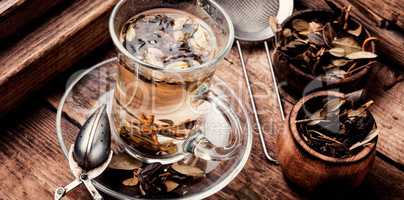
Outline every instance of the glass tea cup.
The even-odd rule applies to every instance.
[[[218,65],[230,51],[234,40],[234,29],[229,17],[219,5],[210,0],[164,0],[121,0],[115,7],[110,18],[109,26],[111,37],[118,51],[119,64],[119,74],[116,82],[111,112],[112,130],[115,134],[115,138],[125,149],[128,154],[146,163],[159,162],[165,164],[181,161],[186,155],[191,153],[206,160],[227,160],[237,153],[240,144],[240,124],[237,117],[229,107],[209,89],[210,81]],[[197,66],[184,69],[169,69],[146,63],[130,53],[123,45],[120,35],[127,21],[142,12],[160,8],[169,8],[184,11],[203,20],[212,30],[216,39],[216,49],[214,58]],[[215,105],[226,117],[231,126],[229,134],[230,142],[227,146],[216,146],[204,136],[203,124],[205,113],[210,111],[208,107]]]

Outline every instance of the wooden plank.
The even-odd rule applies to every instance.
[[[390,5],[389,8],[394,10],[402,16],[403,16],[403,9],[401,9],[403,5],[401,0],[398,7],[393,7],[397,2],[393,0],[382,0],[378,1],[368,0],[334,0],[334,2],[340,7],[346,6],[350,4],[353,6],[352,9],[353,16],[360,20],[365,27],[375,36],[381,41],[377,43],[377,52],[384,58],[380,60],[385,63],[389,63],[389,61],[395,63],[402,69],[404,69],[404,58],[401,54],[401,52],[404,52],[404,36],[402,33],[403,30],[390,29],[384,28],[379,26],[379,20],[374,18],[374,14],[379,15],[388,14],[386,13],[381,13],[380,8],[384,8],[385,6]],[[308,0],[304,1],[298,1],[299,5],[314,9],[329,9],[329,8],[324,1],[313,1]],[[385,18],[390,18],[386,16]],[[400,20],[400,24],[402,23]]]
[[[4,39],[11,36],[19,30],[25,26],[29,25],[29,24],[37,19],[42,16],[50,10],[63,2],[68,2],[65,0],[28,0],[30,1],[24,0],[2,0],[0,3],[0,39],[2,44],[5,40]]]
[[[404,97],[403,93],[404,89],[404,82],[400,81],[403,74],[393,72],[390,68],[381,65],[373,69],[372,74],[368,81],[367,90],[370,97],[375,101],[375,105],[371,108],[371,112],[373,113],[381,131],[381,134],[379,138],[378,151],[387,156],[392,160],[404,166],[404,141]]]
[[[371,11],[371,12],[380,17],[379,25],[384,26],[382,25],[389,26],[398,26],[395,28],[401,28],[399,29],[404,30],[404,5],[402,1],[400,0],[387,0],[381,1],[363,0],[359,0],[357,1],[362,3],[361,4]],[[396,27],[389,27],[393,29]]]
[[[96,0],[92,1],[80,0],[75,2],[60,14],[43,25],[8,49],[0,53],[0,105],[0,113],[4,113],[12,108],[24,98],[28,94],[44,84],[49,79],[62,72],[80,58],[92,50],[109,40],[109,35],[107,29],[107,21],[111,9],[118,0]]]
[[[38,106],[36,103],[34,108],[18,113],[19,117],[10,119],[9,123],[2,123],[2,127],[0,137],[0,159],[2,163],[0,166],[0,175],[2,179],[0,183],[0,199],[14,200],[25,199],[52,199],[55,188],[68,184],[74,179],[68,168],[68,164],[58,146],[54,129],[55,123],[55,113],[46,108],[43,104]],[[70,133],[66,139],[69,141],[73,141],[78,129],[64,119],[63,124],[63,129]],[[67,199],[89,199],[87,193],[82,186],[76,192],[69,194]]]

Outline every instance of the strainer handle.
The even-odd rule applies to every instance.
[[[266,51],[266,55],[268,60],[269,69],[270,69],[272,77],[273,85],[277,99],[278,106],[279,108],[282,121],[286,120],[285,119],[284,109],[283,108],[281,99],[279,91],[279,89],[276,76],[274,72],[272,61],[270,54],[270,53],[267,41],[264,42],[264,43]]]
[[[278,161],[271,156],[268,151],[266,145],[264,138],[264,136],[260,121],[258,115],[255,102],[252,91],[250,83],[245,64],[241,47],[240,42],[237,40],[236,42],[239,54],[242,67],[244,76],[246,83],[251,104],[253,111],[254,117],[256,122],[260,140],[263,151],[267,159],[272,162],[276,164],[278,164]]]

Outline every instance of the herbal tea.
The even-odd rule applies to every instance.
[[[130,67],[126,65],[121,65],[119,71],[119,77],[117,81],[113,106],[113,118],[116,131],[125,142],[142,153],[155,156],[162,155],[174,154],[179,152],[179,143],[188,137],[192,131],[198,127],[201,115],[197,110],[204,105],[203,101],[194,98],[197,90],[203,83],[207,85],[214,71],[198,74],[197,78],[185,78],[179,73],[168,78],[159,70],[154,71],[148,67]],[[182,11],[164,8],[150,10],[139,14],[128,20],[121,33],[121,41],[126,49],[138,59],[145,63],[150,64],[155,68],[179,70],[191,69],[205,63],[214,57],[217,49],[215,34],[207,23],[192,15]]]

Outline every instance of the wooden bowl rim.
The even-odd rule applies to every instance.
[[[370,71],[370,67],[366,67],[364,68],[358,72],[350,76],[345,79],[341,79],[334,81],[324,81],[320,79],[323,83],[324,82],[328,83],[328,85],[336,85],[345,84],[359,79],[365,75]],[[305,10],[297,11],[289,17],[281,24],[282,30],[283,31],[286,25],[287,24],[297,17],[308,13],[315,12],[333,15],[335,14],[332,11],[319,9],[307,9]],[[311,74],[305,73],[305,72],[301,70],[293,64],[289,62],[288,63],[289,67],[295,72],[304,77],[312,81],[318,78]],[[371,41],[371,44],[372,52],[375,53],[375,45],[374,41]],[[365,31],[366,35],[370,37],[371,36],[369,31],[364,26],[363,29]],[[352,15],[350,19],[358,23],[358,20],[354,17]]]
[[[351,157],[345,158],[337,158],[324,155],[316,151],[309,146],[302,138],[298,130],[296,125],[296,121],[298,113],[304,104],[308,101],[314,98],[323,96],[327,96],[342,97],[346,95],[340,92],[332,91],[319,91],[306,96],[302,98],[299,102],[295,104],[289,116],[288,123],[289,129],[295,141],[301,147],[308,153],[313,156],[327,162],[334,163],[350,163],[357,162],[365,158],[375,150],[377,140],[369,145],[365,147],[359,152]]]

